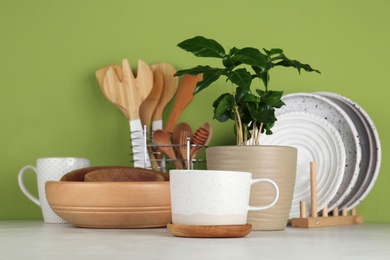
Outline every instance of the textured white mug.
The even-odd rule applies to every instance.
[[[82,168],[89,167],[90,163],[89,159],[82,158],[64,157],[42,158],[37,159],[36,167],[31,165],[27,165],[21,169],[18,175],[18,183],[20,188],[25,195],[32,201],[37,205],[41,207],[44,221],[46,223],[65,223],[65,221],[55,214],[50,207],[47,201],[45,191],[45,183],[50,180],[51,181],[59,181],[63,175],[71,171]],[[31,170],[35,172],[37,176],[38,192],[39,198],[37,198],[30,193],[24,184],[23,179],[24,174],[29,170]]]
[[[279,196],[279,190],[277,184],[273,181],[269,179],[252,179],[252,175],[250,172],[230,171],[202,170],[170,170],[170,177],[171,206],[172,214],[172,220],[173,224],[191,225],[243,225],[247,223],[247,215],[249,210],[262,210],[270,208],[276,204]],[[260,182],[266,182],[272,185],[275,190],[275,199],[269,204],[264,206],[254,205],[249,205],[251,185]]]

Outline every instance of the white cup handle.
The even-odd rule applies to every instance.
[[[251,181],[251,185],[261,182],[267,182],[271,184],[274,188],[276,194],[274,199],[270,204],[263,206],[249,206],[249,210],[251,211],[255,211],[264,210],[270,208],[274,206],[278,200],[279,196],[279,189],[276,183],[273,181],[269,179],[266,179],[263,178],[259,179],[254,179]]]
[[[24,184],[23,179],[24,174],[28,171],[26,170],[33,170],[37,175],[37,171],[36,167],[29,165],[24,167],[19,171],[18,178],[18,182],[19,186],[22,191],[30,200],[36,204],[36,205],[41,206],[40,203],[39,199],[32,195],[27,189]]]

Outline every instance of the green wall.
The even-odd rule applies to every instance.
[[[94,74],[95,70],[107,64],[120,63],[123,58],[128,58],[134,68],[139,58],[150,64],[158,62],[168,62],[181,69],[198,64],[199,60],[175,46],[181,41],[199,34],[215,39],[229,47],[242,47],[249,46],[269,48],[276,47],[282,48],[289,56],[308,63],[321,70],[322,75],[304,73],[300,76],[293,70],[276,70],[271,75],[271,87],[288,93],[300,91],[322,91],[337,92],[354,100],[369,113],[376,125],[380,135],[383,152],[383,160],[378,179],[371,193],[357,208],[359,214],[365,217],[366,222],[390,222],[390,197],[388,193],[390,162],[386,160],[390,141],[386,134],[390,129],[389,113],[387,108],[389,95],[387,74],[390,67],[390,37],[389,33],[390,15],[390,2],[386,0],[342,0],[321,0],[271,1],[259,0],[223,1],[145,0],[141,1],[115,0],[108,1],[84,0],[53,1],[48,0],[2,0],[0,4],[0,162],[0,219],[42,219],[40,209],[24,196],[17,185],[17,173],[25,164],[34,164],[36,158],[54,156],[80,156],[90,158],[93,165],[129,165],[129,127],[125,118],[118,109],[108,102],[99,89]],[[212,145],[234,143],[231,128],[212,120],[211,102],[225,88],[222,81],[219,86],[199,94],[179,120],[190,122],[194,128],[205,121],[211,121],[215,135]],[[26,178],[30,189],[36,191],[35,178],[33,174]]]

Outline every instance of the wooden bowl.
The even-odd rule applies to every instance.
[[[104,168],[106,169],[101,169],[89,172],[84,176],[84,181],[101,182],[124,182],[133,181],[131,182],[140,181],[165,181],[164,177],[160,171],[156,171],[140,168]]]
[[[85,176],[89,173],[96,171],[104,170],[106,171],[111,170],[115,172],[121,171],[125,171],[127,173],[124,175],[129,175],[133,172],[140,173],[140,175],[144,173],[145,172],[152,173],[163,176],[165,180],[169,180],[169,175],[160,171],[141,168],[125,166],[94,166],[92,167],[88,167],[75,170],[72,171],[65,174],[60,180],[61,181],[85,181]],[[107,173],[104,173],[106,181],[116,181],[112,179],[110,180],[108,175],[107,177]]]
[[[56,214],[68,222],[78,227],[93,228],[139,228],[166,227],[168,223],[172,223],[171,216],[170,190],[168,181],[138,182],[91,182],[69,181],[48,181],[45,186],[47,199],[50,206]]]

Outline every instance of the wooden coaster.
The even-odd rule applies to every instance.
[[[168,224],[167,228],[172,235],[180,237],[205,238],[234,238],[243,237],[247,235],[251,232],[252,228],[252,224],[240,225],[220,225],[206,226],[188,225]]]

